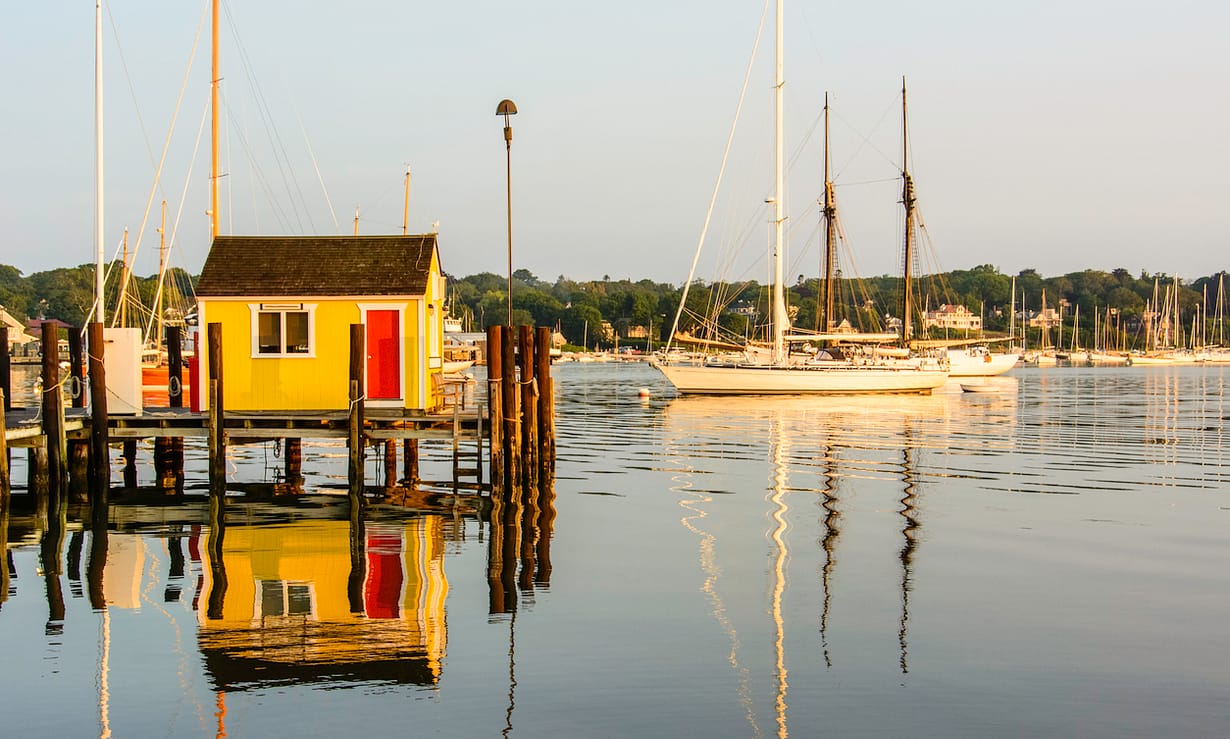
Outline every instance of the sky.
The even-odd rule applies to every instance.
[[[686,280],[699,243],[697,279],[767,279],[772,160],[772,9],[759,0],[625,0],[619,3],[545,1],[434,3],[393,0],[223,2],[221,45],[223,234],[353,234],[376,234],[438,230],[443,267],[454,276],[507,271],[508,189],[511,183],[513,265],[544,279],[648,279],[677,285]],[[926,229],[923,271],[993,265],[1009,275],[1031,267],[1047,277],[1088,268],[1159,272],[1192,279],[1230,267],[1225,233],[1230,233],[1229,52],[1230,3],[1071,0],[1007,3],[972,0],[812,2],[786,2],[784,144],[787,157],[787,274],[813,276],[819,272],[819,197],[823,188],[823,98],[829,94],[833,174],[846,242],[841,258],[843,274],[898,274],[901,253],[902,77],[908,81],[910,164]],[[118,259],[125,227],[137,274],[157,271],[161,201],[166,200],[170,263],[198,273],[208,252],[209,72],[207,0],[104,0],[104,250]],[[0,163],[0,229],[4,262],[28,273],[95,261],[94,3],[87,0],[4,3],[0,11]],[[506,97],[516,102],[511,153],[506,153],[497,104]]]

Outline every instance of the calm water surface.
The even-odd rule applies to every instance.
[[[442,736],[727,737],[838,736],[1223,736],[1230,733],[1230,573],[1230,469],[1225,369],[1203,367],[1017,370],[996,380],[998,393],[962,393],[957,385],[928,398],[677,398],[657,372],[641,364],[557,366],[559,458],[554,488],[494,515],[472,497],[426,492],[351,521],[344,496],[345,448],[322,444],[304,446],[308,496],[273,504],[231,499],[224,528],[210,527],[201,499],[171,507],[112,506],[106,535],[93,533],[76,510],[39,515],[15,492],[8,523],[7,597],[0,605],[0,692],[5,736],[332,736],[368,730]],[[281,465],[275,446],[232,449],[232,478],[240,483],[274,483]],[[444,450],[427,450],[426,477],[449,466]],[[189,448],[189,474],[204,481],[204,451]],[[23,455],[15,455],[15,477],[24,481]]]

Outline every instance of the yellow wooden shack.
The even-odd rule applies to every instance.
[[[197,286],[199,337],[196,360],[199,379],[193,389],[209,387],[206,324],[221,323],[225,407],[229,411],[307,411],[348,408],[350,325],[364,324],[366,337],[365,400],[368,406],[430,411],[443,404],[437,385],[443,366],[444,283],[435,234],[399,236],[215,237]],[[201,392],[196,405],[208,409],[207,394]]]

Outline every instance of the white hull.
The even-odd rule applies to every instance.
[[[1083,355],[1086,361],[1091,364],[1111,364],[1124,365],[1129,364],[1129,359],[1127,355],[1101,352],[1089,352]]]
[[[1196,362],[1195,356],[1191,354],[1170,354],[1157,354],[1131,355],[1130,362],[1133,366],[1173,365],[1192,364]]]
[[[977,377],[994,376],[1002,374],[1013,368],[1020,358],[1020,353],[1003,354],[950,349],[947,354],[950,365],[949,375],[953,377]]]
[[[886,366],[796,367],[746,366],[710,366],[654,362],[656,366],[680,393],[713,395],[822,394],[844,395],[859,394],[928,394],[945,383],[949,372],[941,369],[914,369]]]
[[[470,368],[475,364],[475,360],[461,360],[457,361],[444,361],[442,367],[444,374],[456,374]]]

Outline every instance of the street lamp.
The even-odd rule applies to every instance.
[[[512,328],[512,283],[513,279],[512,258],[512,227],[511,204],[511,152],[512,130],[509,120],[509,116],[517,114],[517,109],[512,100],[504,99],[498,103],[496,114],[504,117],[504,138],[506,145],[507,197],[508,268],[507,303],[508,326]]]

